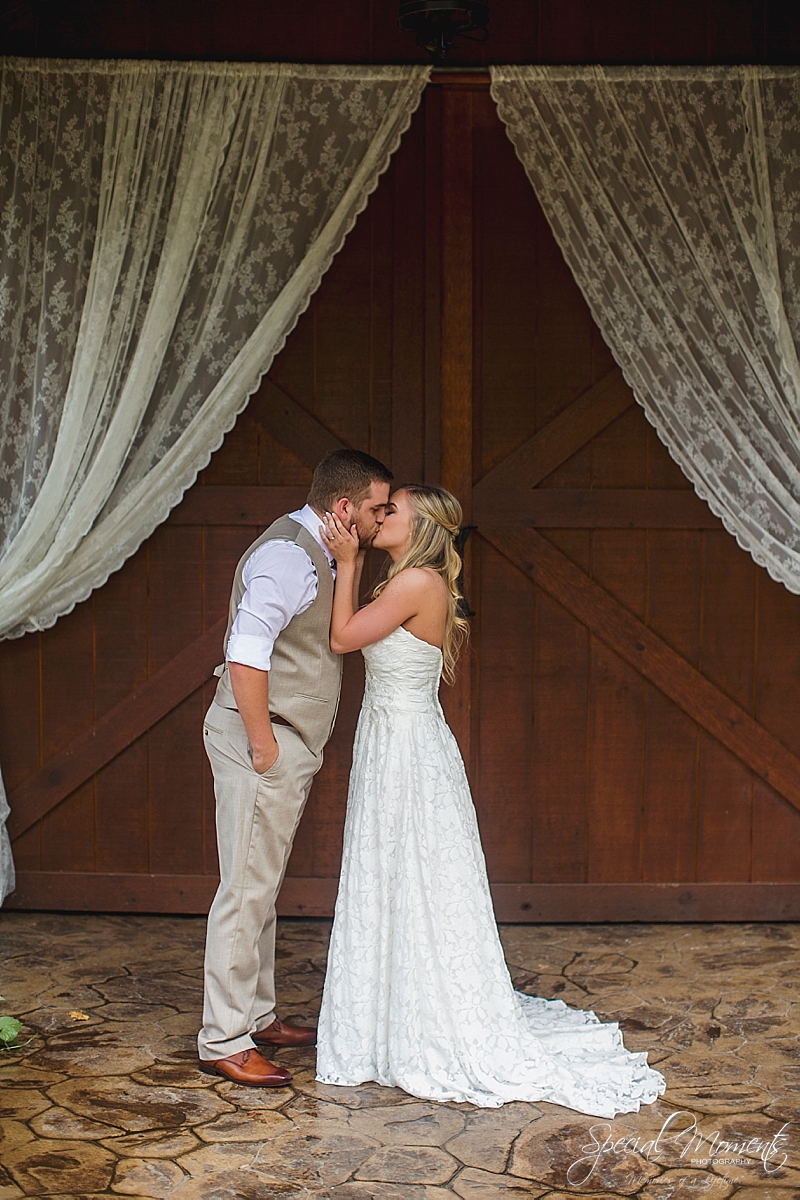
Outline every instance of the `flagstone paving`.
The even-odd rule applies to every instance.
[[[664,1200],[800,1200],[800,924],[508,926],[501,931],[515,985],[524,990],[594,1010],[603,1018],[620,1021],[628,1048],[645,1051],[667,1078],[668,1090],[658,1103],[607,1122],[548,1104],[510,1104],[495,1110],[431,1103],[374,1084],[339,1089],[314,1082],[314,1051],[285,1051],[275,1056],[295,1073],[292,1087],[263,1091],[204,1076],[196,1068],[195,1038],[201,1010],[204,920],[189,917],[0,913],[0,1012],[22,1019],[21,1048],[0,1055],[0,1200],[29,1196],[90,1200],[99,1196],[231,1200],[557,1200],[576,1195]],[[280,923],[278,958],[281,1016],[314,1020],[319,1007],[330,922],[285,920]]]

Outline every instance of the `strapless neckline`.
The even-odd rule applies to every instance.
[[[420,638],[412,632],[401,625],[386,637],[391,637],[394,633],[401,632],[406,634],[419,644],[433,650],[437,655],[442,656],[442,649]]]

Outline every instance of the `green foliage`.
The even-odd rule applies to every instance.
[[[0,1016],[0,1049],[11,1049],[16,1047],[19,1033],[22,1027],[22,1023],[15,1018],[8,1016]]]

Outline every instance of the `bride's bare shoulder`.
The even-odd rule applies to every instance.
[[[437,593],[441,591],[446,591],[446,585],[440,574],[431,568],[423,567],[407,567],[394,576],[386,587],[387,592],[390,588],[396,592],[402,590],[410,593]]]

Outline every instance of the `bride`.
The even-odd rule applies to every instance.
[[[595,1014],[514,991],[497,932],[474,808],[460,753],[438,702],[439,676],[451,681],[467,623],[458,613],[457,581],[461,565],[454,542],[462,515],[458,501],[444,489],[410,484],[393,492],[374,544],[392,559],[387,578],[374,589],[372,603],[355,611],[361,563],[357,533],[328,513],[322,531],[337,562],[330,645],[337,654],[362,649],[366,663],[366,688],[355,740],[340,879],[318,1033],[317,1080],[350,1087],[368,1081],[401,1088],[420,1098],[495,1107],[510,1101],[549,1101],[592,1115],[611,1117],[654,1101],[665,1087],[662,1075],[647,1066],[646,1054],[626,1051],[617,1024],[601,1024]]]

